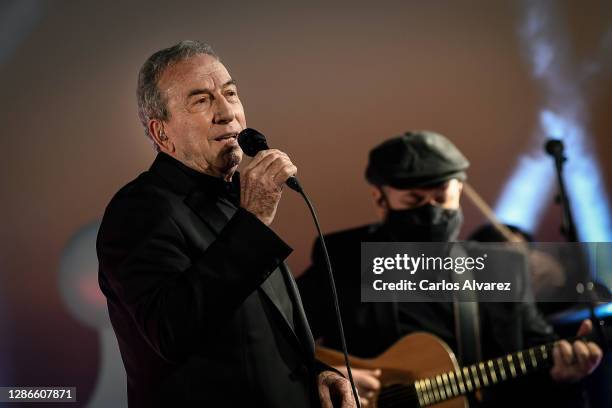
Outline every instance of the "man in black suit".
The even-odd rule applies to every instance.
[[[107,298],[110,317],[116,334],[127,374],[129,407],[186,406],[237,407],[331,407],[332,398],[344,407],[354,406],[348,382],[338,373],[315,361],[313,340],[295,283],[284,262],[291,250],[269,227],[273,220],[285,181],[298,171],[286,154],[277,150],[262,151],[245,168],[240,178],[236,170],[243,156],[236,137],[247,125],[235,82],[209,46],[195,41],[185,41],[153,54],[141,68],[138,83],[139,115],[146,133],[159,153],[151,168],[121,189],[107,207],[97,240],[100,287]]]
[[[472,340],[481,344],[480,350],[467,350],[462,354],[457,339],[457,308],[450,302],[411,303],[393,302],[378,303],[361,301],[360,254],[362,242],[451,242],[457,239],[462,222],[460,198],[469,162],[447,138],[436,132],[412,132],[387,140],[371,151],[366,176],[371,186],[372,197],[381,222],[330,234],[325,239],[334,271],[349,353],[362,357],[373,357],[380,354],[405,335],[419,331],[431,332],[444,340],[461,359],[461,354],[491,358],[555,339],[552,330],[540,317],[533,303],[484,303],[469,312],[471,316],[479,314],[480,335]],[[536,391],[527,399],[512,386],[500,387],[484,395],[484,401],[492,406],[514,406],[521,402],[535,403],[537,397],[544,401],[560,401],[564,407],[580,390],[566,385],[580,379],[595,369],[603,353],[596,344],[577,341],[572,344],[562,340],[554,352],[554,367],[536,380],[528,379]],[[312,264],[298,280],[306,312],[315,337],[328,347],[339,348],[337,331],[328,313],[331,298],[324,284],[327,273],[319,240],[313,247]],[[362,396],[372,395],[380,386],[378,370],[354,370],[353,374]],[[579,336],[591,331],[591,322],[587,320],[580,327]]]

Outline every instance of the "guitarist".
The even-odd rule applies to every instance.
[[[420,331],[430,332],[445,341],[460,358],[456,333],[456,313],[451,303],[361,303],[360,298],[360,242],[449,242],[457,239],[463,220],[459,202],[469,163],[462,153],[444,136],[431,132],[407,132],[384,142],[370,152],[366,176],[380,222],[330,234],[325,237],[335,276],[346,333],[349,353],[361,357],[370,358],[380,354],[405,335]],[[578,382],[596,368],[602,358],[602,350],[594,343],[560,341],[554,351],[554,366],[548,371],[524,381],[519,380],[485,390],[481,402],[471,399],[471,405],[494,406],[514,406],[527,403],[531,406],[582,406],[582,391]],[[532,302],[519,303],[482,303],[477,306],[480,337],[472,339],[483,358],[491,358],[527,347],[556,340],[552,329],[540,316]],[[298,280],[305,309],[315,337],[326,346],[339,349],[340,345],[333,316],[329,312],[332,306],[326,283],[326,269],[320,244],[317,240],[313,249],[312,264]],[[365,407],[375,391],[380,388],[380,371],[353,369]],[[592,323],[586,319],[577,334],[584,335],[592,330]]]

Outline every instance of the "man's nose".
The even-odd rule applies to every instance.
[[[215,109],[214,122],[217,124],[223,124],[228,123],[234,120],[235,116],[233,105],[228,102],[225,98],[218,98],[215,105]]]
[[[443,195],[442,195],[437,192],[431,192],[426,198],[424,204],[429,204],[435,206],[439,206],[444,203],[445,200]]]
[[[439,204],[437,197],[434,195],[429,195],[431,196],[427,197],[424,204],[436,205]]]

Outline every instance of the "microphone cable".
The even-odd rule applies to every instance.
[[[332,292],[335,314],[337,322],[344,360],[352,390],[353,396],[355,400],[357,407],[361,408],[360,401],[352,374],[352,372],[349,360],[344,330],[340,311],[338,298],[332,268],[324,238],[320,226],[316,212],[309,198],[299,182],[298,182],[297,178],[293,178],[300,194],[304,199],[310,211],[316,227],[320,240],[327,269],[329,281]]]

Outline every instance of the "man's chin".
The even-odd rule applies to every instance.
[[[242,151],[239,149],[233,149],[226,153],[223,158],[224,162],[221,168],[225,171],[222,171],[226,174],[231,172],[232,174],[236,170],[242,159]]]

